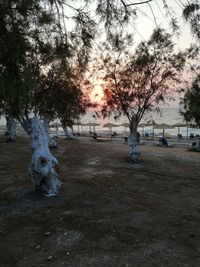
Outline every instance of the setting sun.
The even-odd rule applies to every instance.
[[[99,82],[94,85],[94,89],[92,91],[90,95],[92,101],[99,103],[102,102],[103,97],[104,95],[103,90],[101,86],[101,83]]]

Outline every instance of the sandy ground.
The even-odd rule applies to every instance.
[[[60,178],[63,183],[61,194],[58,198],[47,199],[34,194],[31,187],[31,182],[27,172],[27,167],[30,161],[30,153],[28,139],[18,137],[16,143],[8,144],[4,143],[4,137],[0,137],[0,258],[0,266],[4,267],[11,266],[78,266],[82,267],[133,266],[143,267],[178,266],[200,267],[200,179],[199,175],[200,159],[200,154],[187,151],[183,148],[163,148],[147,145],[140,146],[141,150],[141,163],[133,164],[127,161],[127,145],[122,142],[93,142],[88,139],[68,141],[59,138],[59,147],[53,151],[60,163]]]

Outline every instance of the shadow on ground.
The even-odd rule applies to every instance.
[[[73,141],[59,140],[59,148],[53,151],[60,162],[60,177],[63,183],[62,191],[59,197],[47,199],[36,194],[32,191],[30,179],[27,172],[27,168],[31,157],[27,138],[18,138],[16,142],[11,144],[5,144],[1,137],[0,148],[1,153],[0,160],[0,210],[1,214],[0,223],[0,266],[61,266],[94,267],[121,266],[154,266],[200,266],[200,188],[199,173],[200,155],[177,148],[166,149],[146,146],[141,147],[142,156],[140,164],[130,164],[127,159],[127,144],[112,142],[96,143],[89,140]]]

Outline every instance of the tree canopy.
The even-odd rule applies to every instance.
[[[200,108],[199,110],[200,104],[200,76],[199,74],[188,89],[187,87],[187,90],[183,98],[181,103],[183,107],[183,109],[181,112],[186,122],[188,122],[199,127],[200,125]]]
[[[97,31],[97,27],[99,23],[104,25],[107,30],[108,36],[112,39],[112,33],[118,29],[122,29],[122,26],[127,24],[131,18],[136,18],[139,11],[139,7],[147,5],[152,12],[152,16],[154,16],[153,10],[150,5],[156,2],[154,0],[134,1],[128,1],[124,0],[116,1],[105,0],[89,1],[85,0],[77,2],[71,1],[49,0],[21,0],[19,1],[13,0],[0,1],[0,44],[1,48],[0,53],[0,108],[3,112],[11,115],[21,121],[28,117],[31,111],[40,112],[36,109],[41,105],[36,106],[35,92],[41,91],[41,86],[46,82],[46,87],[49,82],[49,78],[53,70],[59,68],[69,76],[74,65],[72,58],[78,62],[79,70],[78,76],[85,71],[89,58],[89,53],[92,47],[92,42]],[[195,1],[191,1],[191,6],[193,3],[193,12],[189,12],[187,17],[191,17],[198,9]],[[162,4],[166,13],[170,14],[170,9],[165,0],[162,0]],[[75,58],[74,51],[78,45],[78,51]],[[172,24],[176,24],[171,16]]]
[[[159,102],[163,102],[167,99],[173,98],[173,94],[176,90],[176,86],[180,81],[180,77],[179,75],[182,71],[184,66],[185,60],[184,54],[179,52],[175,53],[171,35],[167,33],[162,29],[156,29],[153,33],[148,41],[140,43],[134,51],[132,49],[132,39],[129,34],[125,37],[117,35],[113,36],[111,44],[104,44],[103,51],[100,57],[103,58],[103,63],[99,65],[105,84],[103,86],[105,98],[102,112],[105,117],[114,112],[116,118],[123,114],[131,121],[133,117],[137,118],[137,122],[138,124],[146,111],[158,106]]]
[[[38,112],[37,108],[41,106],[36,104],[35,94],[44,86],[47,87],[50,76],[57,81],[59,77],[55,75],[51,76],[53,70],[58,69],[68,77],[72,74],[71,68],[74,68],[78,61],[79,67],[87,63],[89,51],[91,47],[91,42],[94,37],[95,31],[95,22],[89,18],[87,13],[76,11],[74,30],[70,31],[66,30],[64,21],[65,17],[61,1],[17,1],[11,0],[9,1],[4,1],[0,3],[0,31],[1,29],[0,44],[1,48],[0,53],[0,107],[3,112],[11,115],[21,121],[28,118],[31,111]],[[73,47],[77,41],[79,44],[79,54],[76,54],[76,63],[69,62],[72,57],[75,58]]]
[[[183,16],[187,22],[189,22],[191,30],[191,31],[195,37],[199,40],[200,40],[200,4],[198,0],[191,0],[193,1],[188,1],[187,5],[184,8],[183,12]]]
[[[196,40],[195,45],[191,46],[189,50],[189,59],[192,63],[191,65],[190,63],[191,71],[193,74],[193,81],[189,85],[184,88],[184,95],[180,102],[182,106],[181,114],[186,121],[198,126],[200,126],[200,113],[199,109],[200,101],[200,74],[199,70],[200,68],[199,63],[199,59],[198,57],[200,49],[200,4],[198,0],[193,0],[188,2],[184,9],[183,14],[185,20],[189,23],[192,33]]]
[[[71,72],[67,77],[67,73],[61,71],[61,70],[53,68],[48,74],[48,79],[45,79],[43,84],[41,86],[35,93],[35,106],[39,113],[41,117],[49,117],[50,119],[59,118],[63,125],[71,126],[80,119],[80,115],[84,115],[87,109],[90,105],[89,97],[87,93],[88,89],[90,86],[89,82],[85,80],[81,81]],[[82,89],[85,88],[85,90]]]

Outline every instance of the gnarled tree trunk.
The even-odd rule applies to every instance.
[[[67,139],[71,139],[69,140],[74,139],[74,136],[70,133],[66,124],[64,123],[62,123],[62,127],[64,131],[66,138]]]
[[[128,137],[129,155],[129,159],[134,162],[139,160],[139,152],[137,136],[137,129],[138,123],[137,118],[133,117],[130,124],[130,133]]]
[[[15,141],[16,133],[16,122],[14,118],[10,116],[7,116],[6,119],[7,133],[8,137],[7,141],[10,142],[11,142]]]
[[[46,135],[48,139],[48,143],[50,148],[55,148],[57,147],[57,143],[54,139],[54,138],[51,137],[49,133],[49,129],[50,119],[51,118],[45,117],[43,121],[44,127],[46,134]]]
[[[23,127],[30,137],[31,146],[33,153],[31,163],[29,169],[29,174],[30,174],[34,189],[41,192],[48,197],[56,196],[58,193],[61,186],[61,182],[59,181],[58,176],[56,169],[58,162],[56,158],[52,155],[49,149],[48,138],[45,132],[44,126],[37,117],[24,121]]]

